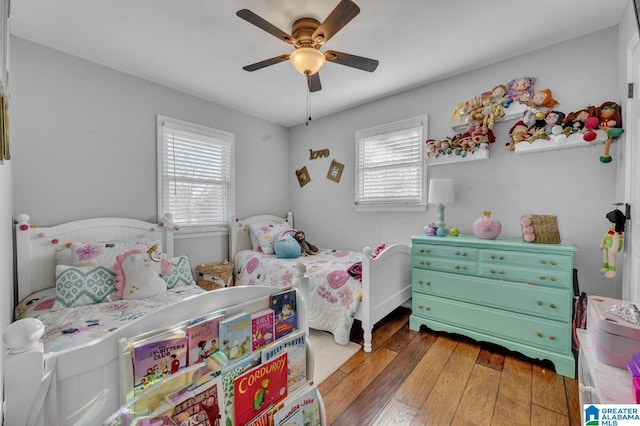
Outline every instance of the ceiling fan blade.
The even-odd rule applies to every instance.
[[[242,9],[238,11],[237,10],[236,15],[241,18],[263,30],[288,44],[293,44],[293,40],[291,36],[264,19],[247,9]]]
[[[314,73],[316,74],[307,75],[307,80],[308,84],[309,92],[314,92],[319,91],[323,88],[320,81],[319,72]]]
[[[358,56],[342,52],[331,50],[325,51],[325,58],[327,61],[351,67],[366,71],[371,72],[375,71],[379,63],[379,61],[372,59]]]
[[[331,38],[349,22],[360,13],[360,8],[355,3],[350,0],[342,0],[316,30],[313,34],[313,39],[318,44],[322,44],[327,42]]]
[[[279,56],[268,59],[249,65],[243,67],[244,70],[249,71],[255,71],[271,65],[272,65],[289,60],[290,54],[285,54]]]

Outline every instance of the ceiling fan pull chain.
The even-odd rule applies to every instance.
[[[310,121],[312,120],[310,113],[310,95],[309,84],[307,84],[307,92],[306,90],[307,96],[307,117],[306,126],[308,126]],[[310,75],[308,74],[306,75],[307,79],[307,83],[309,81],[310,77]]]

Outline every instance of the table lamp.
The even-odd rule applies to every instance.
[[[451,179],[437,178],[439,179],[430,179],[429,183],[428,198],[428,203],[431,204],[439,203],[438,210],[438,219],[436,223],[437,230],[436,233],[437,236],[446,236],[445,216],[444,213],[445,208],[444,204],[454,202],[454,191],[453,180]]]

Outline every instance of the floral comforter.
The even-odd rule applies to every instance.
[[[332,332],[337,344],[346,345],[349,341],[351,327],[362,296],[362,286],[352,266],[362,262],[364,254],[356,252],[323,249],[318,254],[294,259],[279,259],[272,255],[268,255],[258,251],[246,250],[237,253],[234,260],[236,286],[259,285],[282,288],[292,286],[294,282],[296,264],[300,261],[305,263],[309,280],[309,297],[307,301],[307,317],[311,328]]]
[[[37,318],[45,324],[45,332],[42,338],[45,353],[59,351],[102,339],[111,332],[131,321],[141,317],[147,313],[205,291],[197,285],[188,285],[169,290],[165,293],[144,299],[136,300],[120,300],[67,308],[55,311],[51,310],[56,294],[55,288],[50,288],[39,291],[24,299],[16,308],[16,318]]]

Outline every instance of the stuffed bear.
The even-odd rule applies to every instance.
[[[301,247],[301,256],[314,255],[320,251],[317,247],[307,241],[306,240],[305,232],[300,231],[295,232],[295,237]]]

